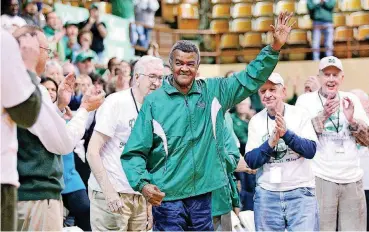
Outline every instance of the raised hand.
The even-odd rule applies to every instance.
[[[39,59],[40,51],[39,43],[36,35],[33,36],[27,33],[18,39],[21,53],[23,61],[25,65],[28,70],[33,72],[36,73],[36,67],[38,63]]]
[[[75,77],[74,73],[69,73],[64,79],[59,86],[57,96],[58,94],[57,101],[57,105],[60,110],[63,111],[65,108],[70,102],[72,96],[74,92],[75,82]]]
[[[354,104],[350,98],[346,97],[344,97],[343,112],[346,118],[350,124],[354,123]]]
[[[148,184],[144,186],[142,190],[142,193],[144,196],[148,201],[148,202],[154,206],[159,206],[165,196],[165,193],[161,192],[159,188],[157,186],[150,184]]]
[[[275,25],[270,25],[272,29],[273,34],[273,38],[274,40],[272,45],[273,50],[278,51],[279,51],[286,42],[293,25],[297,22],[296,21],[291,25],[289,25],[289,22],[293,14],[294,13],[282,12],[279,15]]]

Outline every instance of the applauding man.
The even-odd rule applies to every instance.
[[[359,100],[354,94],[339,91],[339,88],[344,78],[344,73],[341,61],[335,57],[332,56],[321,59],[319,66],[319,79],[321,87],[318,91],[307,93],[299,97],[296,105],[307,108],[312,118],[312,123],[319,139],[319,143],[317,147],[317,154],[312,163],[313,170],[316,177],[317,197],[319,203],[320,221],[320,226],[321,230],[336,231],[338,224],[338,230],[348,231],[362,231],[366,230],[366,206],[365,197],[362,180],[363,175],[363,171],[360,167],[358,144],[365,146],[369,146],[369,139],[367,132],[369,125],[369,120]]]
[[[255,193],[254,207],[255,217],[255,225],[257,231],[284,231],[285,229],[293,231],[319,231],[318,207],[315,195],[315,189],[314,177],[310,165],[310,160],[315,156],[317,138],[312,125],[306,113],[302,110],[294,106],[283,103],[283,101],[286,96],[286,90],[282,77],[276,73],[272,73],[268,80],[258,91],[265,109],[257,114],[250,120],[249,127],[249,135],[246,147],[246,154],[245,159],[250,168],[257,169],[257,185]]]

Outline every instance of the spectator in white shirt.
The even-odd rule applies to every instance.
[[[26,130],[18,128],[18,139],[19,143],[18,158],[18,170],[20,178],[20,187],[18,191],[18,230],[29,230],[42,231],[46,230],[55,231],[61,231],[63,222],[63,205],[61,199],[61,192],[63,188],[62,177],[62,168],[61,155],[69,154],[84,135],[85,127],[88,117],[88,112],[97,109],[102,103],[104,99],[104,92],[97,92],[95,88],[91,87],[83,100],[80,108],[67,125],[61,116],[70,100],[74,87],[75,79],[73,74],[69,74],[63,81],[59,87],[57,101],[56,105],[53,104],[47,90],[39,83],[39,87],[42,93],[43,103],[38,120],[30,129]],[[22,36],[28,33],[37,37],[41,50],[36,68],[32,70],[40,74],[45,70],[40,64],[45,64],[47,57],[48,45],[47,40],[41,29],[33,26],[25,26],[15,31],[13,35],[18,39]],[[31,59],[22,53],[23,60]]]
[[[319,65],[319,80],[322,87],[317,91],[301,95],[295,105],[306,109],[310,115],[312,123],[319,140],[317,151],[312,163],[312,168],[316,178],[316,193],[319,204],[320,222],[320,229],[332,231],[340,230],[347,231],[366,231],[366,208],[365,197],[362,180],[363,175],[363,171],[360,167],[360,162],[359,151],[357,143],[364,146],[369,146],[369,120],[358,98],[353,93],[338,91],[344,79],[344,71],[342,63],[338,58],[331,56],[321,59]]]
[[[97,111],[96,122],[93,134],[90,141],[87,156],[93,174],[89,178],[89,188],[91,188],[91,221],[93,230],[104,231],[108,230],[137,231],[144,231],[151,228],[152,224],[151,207],[146,206],[146,200],[140,193],[136,192],[131,188],[121,164],[120,158],[146,95],[150,93],[161,86],[164,67],[161,59],[150,56],[144,56],[135,64],[133,86],[132,88],[111,94],[101,108]],[[146,227],[148,220],[150,226]]]
[[[1,3],[2,8],[1,23],[1,27],[11,33],[17,29],[27,24],[25,20],[19,16],[18,17],[19,9],[19,5],[18,0],[2,0]]]
[[[1,107],[1,160],[0,165],[1,201],[1,231],[16,231],[16,214],[17,188],[19,184],[17,168],[17,156],[18,144],[16,130],[16,125],[26,128],[30,127],[36,122],[41,106],[41,95],[40,91],[32,81],[30,75],[35,79],[35,74],[28,73],[22,59],[20,51],[21,48],[24,55],[30,58],[26,61],[28,66],[35,67],[37,63],[37,58],[40,52],[39,45],[37,38],[27,35],[20,38],[20,48],[20,50],[16,40],[6,31],[0,28],[1,34]]]
[[[254,205],[256,231],[305,231],[319,231],[318,204],[315,195],[315,185],[314,176],[309,161],[315,156],[317,138],[309,117],[304,110],[282,102],[286,97],[286,90],[282,77],[276,73],[272,73],[267,82],[259,88],[259,94],[265,109],[251,118],[249,125],[249,134],[246,149],[245,159],[250,169],[257,169],[257,186],[255,190]]]

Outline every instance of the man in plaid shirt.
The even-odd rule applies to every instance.
[[[307,93],[299,97],[296,106],[303,107],[308,110],[312,118],[312,122],[319,139],[317,151],[312,163],[313,171],[316,177],[316,193],[319,205],[320,217],[320,229],[323,231],[327,230],[336,231],[338,224],[338,230],[366,231],[366,209],[365,196],[362,182],[363,172],[359,165],[360,161],[358,145],[365,146],[369,146],[369,119],[364,110],[359,100],[354,94],[338,90],[344,78],[344,73],[341,61],[335,57],[332,56],[321,59],[319,66],[319,79],[321,87],[318,91]]]

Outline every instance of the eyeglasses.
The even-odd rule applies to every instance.
[[[148,79],[153,82],[157,81],[158,80],[160,82],[164,81],[163,80],[162,76],[158,76],[154,74],[148,74],[150,75],[143,74],[139,74],[137,75],[142,75],[150,78]]]
[[[46,50],[47,54],[50,55],[52,54],[52,50],[51,49],[40,46],[39,47],[39,48]]]

